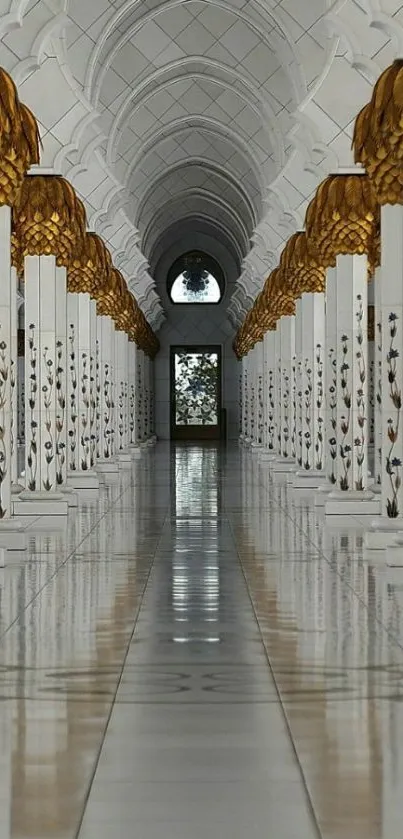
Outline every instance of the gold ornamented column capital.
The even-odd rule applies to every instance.
[[[332,174],[321,183],[307,210],[306,217],[306,229],[308,238],[317,254],[321,265],[326,268],[335,266],[337,255],[368,254],[369,260],[374,259],[376,238],[378,234],[380,223],[380,214],[378,201],[370,180],[366,174]]]
[[[82,250],[77,254],[74,254],[69,264],[67,277],[68,281],[68,291],[73,292],[89,293],[94,299],[107,284],[109,273],[112,267],[112,261],[110,253],[103,241],[98,235],[92,232],[87,232],[84,237]]]
[[[86,216],[84,206],[69,182],[61,176],[45,175],[27,175],[23,182],[17,204],[13,209],[15,233],[19,243],[23,257],[30,255],[36,256],[54,255],[58,266],[68,267],[76,250],[81,251],[85,234]]]
[[[14,206],[18,198],[24,177],[30,166],[39,163],[39,154],[40,142],[38,126],[35,118],[29,108],[20,102],[15,84],[9,75],[4,69],[0,67],[0,205]]]
[[[381,205],[403,203],[403,171],[402,167],[403,153],[403,59],[397,59],[380,76],[374,88],[371,100],[360,112],[356,120],[353,141],[355,160],[364,166],[371,180],[378,201]]]

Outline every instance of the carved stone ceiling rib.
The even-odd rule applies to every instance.
[[[148,269],[156,249],[187,220],[184,250],[191,246],[193,224],[195,233],[204,225],[214,225],[217,237],[235,252],[242,268],[239,284],[229,309],[234,321],[241,316],[245,301],[259,290],[284,241],[302,222],[306,205],[320,180],[337,166],[351,164],[351,132],[354,116],[368,99],[375,78],[402,48],[402,3],[389,0],[217,0],[0,0],[0,63],[14,74],[22,95],[40,119],[44,146],[43,163],[69,176],[86,202],[91,225],[108,240],[114,255],[150,320],[158,327],[162,317],[158,293]]]

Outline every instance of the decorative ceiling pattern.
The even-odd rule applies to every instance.
[[[183,251],[192,249],[192,234],[215,238],[236,257],[240,276],[227,311],[232,322],[237,324],[274,264],[285,239],[301,226],[307,204],[321,179],[339,167],[352,165],[351,136],[353,121],[381,71],[403,50],[403,3],[393,0],[131,0],[0,0],[0,63],[14,76],[23,98],[39,118],[43,142],[42,165],[69,178],[85,202],[91,227],[106,239],[120,268],[154,328],[160,325],[164,316],[152,273],[164,246],[184,233]]]

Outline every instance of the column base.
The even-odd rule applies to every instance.
[[[325,514],[328,515],[376,515],[380,509],[380,500],[375,498],[371,492],[367,491],[358,492],[353,490],[344,492],[341,490],[333,490],[328,496],[325,505]]]
[[[77,495],[72,488],[66,485],[60,486],[60,491],[63,495],[68,504],[68,508],[76,508],[78,505],[78,499]]]
[[[295,472],[297,468],[294,458],[281,458],[277,457],[276,460],[272,461],[271,466],[272,471],[279,473]]]
[[[4,519],[0,521],[0,549],[5,549],[11,551],[23,551],[27,549],[26,535],[22,528],[22,523],[17,519],[12,518],[10,519]]]
[[[99,479],[95,470],[68,472],[67,484],[69,487],[76,490],[97,489],[99,488]]]
[[[7,554],[7,549],[3,548],[5,547],[0,547],[0,569],[5,567]]]
[[[141,450],[139,446],[135,444],[130,444],[129,447],[129,451],[132,459],[137,459],[141,458]]]
[[[19,516],[67,516],[68,510],[68,504],[61,492],[56,492],[52,493],[37,491],[24,490],[16,499],[13,505],[14,515]]]
[[[268,449],[262,448],[259,453],[259,462],[262,463],[269,463],[274,461],[278,459],[276,454],[272,451]]]
[[[369,550],[384,550],[393,543],[398,534],[400,535],[403,530],[403,518],[390,519],[380,516],[370,523],[371,525],[370,530],[366,531],[364,538],[364,547]]]
[[[132,460],[132,456],[130,452],[127,450],[122,450],[117,453],[117,459],[119,463],[119,465],[125,464],[129,464],[130,465]]]
[[[96,466],[96,471],[102,474],[107,474],[118,473],[119,469],[118,462],[114,459],[107,459],[103,460],[98,460]]]
[[[20,484],[18,482],[16,483],[12,483],[11,488],[11,494],[13,495],[17,495],[21,493],[25,489],[24,485]]]
[[[380,484],[376,483],[369,485],[369,489],[373,494],[378,496],[381,495],[382,489]]]
[[[142,441],[140,444],[140,448],[143,450],[145,450],[149,448],[148,443],[148,441]]]
[[[293,483],[293,487],[296,489],[303,489],[307,488],[318,489],[323,482],[325,476],[323,471],[311,470],[300,470],[296,472],[296,474]]]
[[[252,442],[251,447],[251,453],[254,457],[259,456],[263,449],[263,445],[255,442]]]
[[[319,486],[315,495],[314,504],[315,507],[324,507],[327,499],[330,494],[334,491],[334,485],[329,482],[320,486]]]

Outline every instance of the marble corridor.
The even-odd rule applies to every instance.
[[[67,522],[29,518],[28,556],[17,553],[1,572],[0,839],[101,839],[112,835],[119,839],[239,839],[270,836],[282,839],[392,839],[401,835],[401,795],[403,780],[403,571],[376,562],[377,552],[366,555],[362,537],[365,521],[350,516],[348,527],[325,519],[309,492],[298,492],[239,447],[159,445],[114,479],[102,483],[99,493],[81,492],[79,507],[70,509]]]

